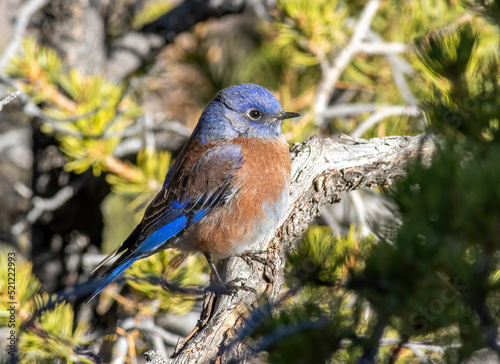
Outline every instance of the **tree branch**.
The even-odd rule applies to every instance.
[[[75,195],[85,182],[85,178],[81,178],[76,180],[73,184],[65,186],[61,189],[53,196],[49,198],[43,198],[36,196],[32,198],[32,207],[26,215],[26,219],[21,220],[11,227],[11,234],[18,236],[29,226],[27,225],[32,224],[40,218],[45,211],[53,211],[59,208]]]
[[[392,65],[394,81],[399,90],[401,95],[408,105],[413,106],[418,105],[418,101],[413,94],[406,81],[405,75],[411,75],[414,71],[411,65],[407,61],[400,57],[396,54],[386,54],[386,57]],[[383,42],[382,37],[376,33],[370,30],[367,35],[367,39],[376,42]]]
[[[390,116],[397,115],[405,115],[417,117],[423,113],[418,107],[414,106],[402,106],[396,105],[394,106],[389,106],[385,107],[362,122],[351,134],[352,137],[357,138],[362,136],[364,132],[365,132],[386,118]]]
[[[363,42],[359,44],[360,52],[367,54],[385,54],[383,55],[391,54],[395,54],[407,52],[409,47],[406,44],[402,43],[390,42],[392,43],[386,42]]]
[[[360,18],[356,25],[354,32],[349,42],[334,60],[332,65],[324,65],[324,72],[323,77],[319,85],[315,103],[315,112],[317,116],[316,125],[324,125],[324,119],[323,114],[327,107],[332,93],[335,89],[336,83],[344,70],[349,64],[354,56],[361,51],[360,46],[370,29],[372,21],[380,5],[380,0],[369,0],[366,4],[361,13]]]
[[[4,106],[8,104],[17,98],[21,93],[19,90],[16,90],[2,99],[0,101],[0,111],[2,110]]]
[[[208,322],[199,328],[195,335],[170,360],[158,354],[150,352],[147,356],[152,363],[185,363],[214,361],[227,362],[238,357],[238,361],[246,362],[250,350],[245,343],[245,333],[258,326],[263,319],[263,315],[253,315],[247,320],[256,305],[265,297],[273,303],[279,298],[284,279],[285,251],[302,236],[312,219],[319,214],[320,208],[327,203],[339,202],[339,192],[356,190],[360,188],[390,185],[397,178],[404,176],[408,165],[418,159],[425,163],[429,163],[435,150],[435,143],[424,134],[414,137],[399,136],[374,139],[358,144],[346,145],[327,139],[314,138],[308,141],[294,146],[291,152],[292,158],[292,176],[291,193],[287,209],[286,217],[277,230],[250,248],[255,251],[265,250],[267,254],[266,259],[252,260],[249,264],[239,257],[231,257],[221,262],[224,280],[244,279],[246,286],[253,288],[255,292],[243,290],[238,291],[235,295],[224,295],[217,298]]]

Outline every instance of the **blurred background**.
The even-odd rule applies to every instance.
[[[436,132],[443,140],[442,154],[431,169],[418,168],[396,188],[353,191],[342,196],[342,203],[325,206],[304,237],[297,251],[290,252],[286,290],[297,284],[300,288],[255,335],[265,337],[284,324],[296,323],[291,339],[262,346],[267,362],[356,362],[375,347],[373,358],[381,362],[498,362],[498,237],[500,232],[498,172],[499,29],[500,2],[492,0],[461,1],[453,0],[337,0],[0,0],[0,159],[0,258],[2,269],[8,265],[8,252],[16,253],[18,359],[24,362],[94,362],[135,363],[144,361],[142,353],[153,348],[169,355],[180,338],[186,336],[199,318],[202,288],[208,284],[208,269],[203,257],[168,250],[133,265],[122,280],[106,289],[90,306],[83,303],[93,286],[89,271],[130,234],[198,120],[202,110],[220,88],[250,81],[272,90],[285,110],[302,113],[300,120],[284,121],[283,130],[290,146],[316,135],[337,139],[342,133],[360,139]],[[0,314],[0,362],[12,360],[7,351],[8,315]],[[308,280],[300,271],[300,260],[308,256],[317,266],[318,276]],[[323,327],[303,331],[297,323],[317,317],[327,318]],[[6,272],[1,271],[0,302],[7,303]],[[142,282],[133,277],[162,277],[169,283]],[[451,301],[441,298],[448,286],[453,294]]]

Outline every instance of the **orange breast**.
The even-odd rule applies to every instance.
[[[231,255],[257,240],[265,231],[270,229],[279,222],[288,194],[291,165],[288,146],[284,140],[270,141],[243,138],[239,137],[230,142],[241,146],[244,160],[243,164],[234,177],[234,183],[240,188],[229,202],[213,211],[201,222],[195,228],[190,235],[192,243],[195,249],[215,256],[224,257]]]

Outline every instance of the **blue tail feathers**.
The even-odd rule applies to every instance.
[[[138,246],[130,248],[117,260],[107,273],[87,302],[89,302],[101,292],[105,287],[111,283],[137,260],[148,256],[157,251],[159,247],[182,231],[187,226],[188,218],[187,216],[181,216],[156,231],[138,245]],[[115,256],[117,250],[110,255]]]
[[[139,256],[133,256],[135,257],[130,257],[126,259],[114,269],[108,273],[105,277],[100,283],[92,295],[87,301],[87,303],[97,296],[105,287],[111,283],[128,268],[137,260],[139,259]]]

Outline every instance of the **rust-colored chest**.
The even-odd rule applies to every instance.
[[[243,157],[243,163],[234,176],[233,182],[238,189],[227,204],[219,207],[214,211],[192,231],[190,239],[195,249],[204,252],[217,256],[224,257],[235,253],[262,237],[267,232],[278,224],[286,207],[289,190],[291,164],[288,146],[284,140],[268,141],[245,138],[237,138],[230,141],[240,146]]]

